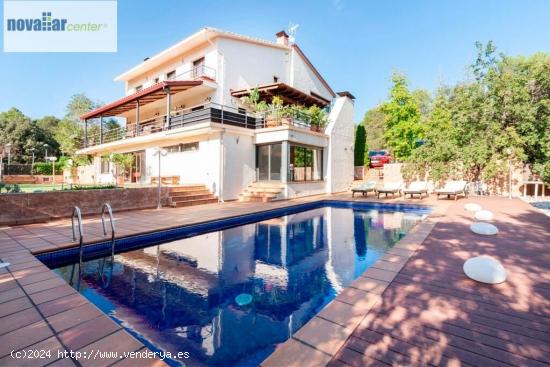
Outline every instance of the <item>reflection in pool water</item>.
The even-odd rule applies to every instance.
[[[389,212],[324,207],[294,214],[115,255],[114,263],[110,257],[89,261],[84,264],[81,280],[78,280],[78,265],[69,265],[55,270],[90,300],[153,349],[158,351],[189,352],[191,358],[181,361],[167,361],[176,365],[182,362],[189,366],[202,365],[257,365],[271,353],[277,344],[286,340],[402,237],[420,220],[421,216],[413,213]]]

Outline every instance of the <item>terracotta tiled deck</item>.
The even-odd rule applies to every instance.
[[[462,209],[465,201],[406,200],[410,203],[435,204],[437,209],[430,220],[419,225],[378,263],[370,269],[265,362],[272,365],[367,364],[443,364],[451,362],[474,365],[490,361],[497,364],[506,356],[506,363],[523,365],[549,361],[544,356],[548,353],[549,325],[545,318],[548,314],[548,254],[543,252],[548,243],[549,220],[519,200],[483,199],[476,200],[495,211],[500,233],[495,239],[474,237],[467,231],[471,216]],[[47,223],[0,229],[0,259],[11,263],[10,269],[0,269],[0,365],[75,365],[75,359],[60,359],[56,351],[70,350],[90,353],[99,349],[118,352],[143,351],[145,347],[113,322],[35,258],[32,254],[71,245],[70,219]],[[199,207],[116,213],[117,234],[121,236],[291,205],[321,199],[316,197],[285,202],[269,203],[230,203],[206,205]],[[494,287],[482,286],[467,280],[460,272],[463,260],[478,253],[487,253],[501,259],[510,272],[510,281]],[[161,360],[143,359],[78,359],[80,365],[162,365]],[[12,359],[10,351],[24,349],[52,350],[52,358],[31,361]],[[87,243],[103,239],[100,218],[86,218],[84,224]],[[289,358],[287,363],[278,358],[281,350]],[[451,204],[450,217],[440,216]],[[350,200],[350,194],[329,197]]]
[[[377,263],[361,277],[376,285],[372,290],[362,288],[363,280],[347,291],[354,303],[339,295],[332,305],[335,312],[322,312],[296,333],[291,341],[282,346],[266,361],[265,365],[280,365],[313,366],[327,363],[331,366],[442,365],[465,366],[541,366],[550,364],[550,280],[549,271],[550,219],[519,200],[484,198],[473,198],[453,203],[444,217],[439,218],[431,232],[408,261],[399,261],[399,257],[408,255],[399,244],[390,251],[399,266],[393,268]],[[475,282],[465,277],[461,267],[468,257],[487,254],[500,260],[508,270],[509,278],[505,283],[491,286]],[[501,233],[493,237],[478,236],[468,230],[474,216],[463,209],[464,203],[476,201],[496,214],[494,221]],[[364,314],[360,321],[352,320],[354,314]],[[342,320],[342,312],[351,316]],[[362,290],[368,292],[359,296],[355,295]]]

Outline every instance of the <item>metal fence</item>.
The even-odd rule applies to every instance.
[[[3,176],[4,175],[31,175],[32,173],[32,165],[30,164],[11,164],[9,165],[5,163],[2,166],[0,170]]]

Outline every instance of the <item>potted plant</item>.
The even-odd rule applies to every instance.
[[[112,160],[117,168],[117,185],[123,185],[125,177],[126,172],[130,170],[132,166],[135,157],[131,154],[119,154],[117,153],[112,155]]]
[[[309,118],[310,126],[311,131],[321,132],[324,128],[328,120],[327,116],[325,111],[316,105],[311,105],[307,110],[307,114]]]

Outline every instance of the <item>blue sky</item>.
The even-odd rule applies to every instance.
[[[287,27],[291,22],[299,24],[296,41],[336,91],[348,90],[356,96],[356,119],[360,119],[366,111],[387,97],[390,76],[393,70],[405,71],[413,87],[432,90],[441,82],[452,83],[465,77],[466,67],[475,57],[475,41],[493,40],[499,51],[510,55],[529,54],[539,51],[550,52],[550,1],[465,0],[449,1],[318,0],[314,1],[260,1],[120,0],[118,6],[118,53],[80,53],[54,54],[40,53],[14,54],[0,53],[0,112],[13,106],[35,118],[47,115],[63,116],[69,96],[83,91],[91,98],[107,103],[123,96],[123,84],[112,81],[116,75],[205,26],[210,26],[271,40],[276,32]]]

